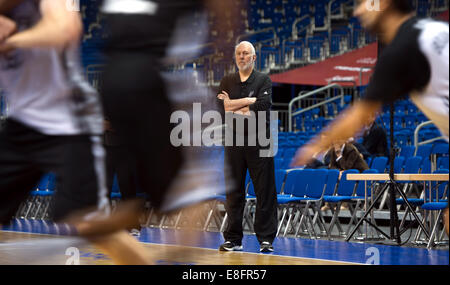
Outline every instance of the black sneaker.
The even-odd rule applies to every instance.
[[[266,241],[264,242],[262,242],[260,246],[260,252],[273,252],[274,250],[274,249],[271,243]]]
[[[243,248],[242,245],[237,244],[230,241],[225,241],[225,243],[224,243],[219,247],[219,251],[242,251]]]

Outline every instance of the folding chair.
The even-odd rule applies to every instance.
[[[54,174],[48,173],[44,174],[39,183],[36,190],[31,192],[32,199],[31,206],[28,210],[24,217],[26,219],[42,219],[47,218],[49,206],[51,202],[51,199],[54,194],[54,182],[55,178]]]
[[[397,156],[399,157],[395,157],[394,162],[394,173],[400,173],[402,172],[405,160],[405,157],[401,156]]]
[[[386,157],[375,157],[372,162],[371,166],[370,167],[371,169],[375,169],[380,173],[384,173],[386,169],[388,161],[388,158]]]
[[[331,196],[324,196],[323,199],[324,202],[328,202],[330,204],[330,208],[333,214],[328,231],[328,236],[331,240],[332,231],[335,225],[337,226],[341,236],[347,234],[343,230],[338,218],[339,218],[340,209],[343,202],[350,201],[353,197],[354,192],[356,184],[356,181],[351,181],[346,179],[347,174],[356,174],[360,172],[355,169],[351,169],[343,172],[340,179],[337,190],[335,195]],[[333,205],[335,205],[335,209],[333,209]]]
[[[355,196],[351,198],[348,202],[349,206],[349,210],[351,215],[350,223],[349,221],[347,232],[351,232],[351,228],[353,224],[356,226],[358,222],[357,213],[358,211],[363,210],[363,206],[368,207],[370,204],[370,200],[372,197],[376,183],[373,183],[369,181],[367,183],[364,181],[359,181],[355,192]],[[375,174],[380,173],[375,169],[369,169],[362,172],[365,174]],[[362,233],[359,228],[358,231],[361,235]],[[375,221],[373,218],[373,222]]]
[[[442,169],[449,169],[449,157],[439,157],[437,160],[437,170]]]
[[[279,207],[282,211],[282,215],[278,225],[277,236],[278,236],[284,224],[286,217],[289,211],[289,219],[286,226],[287,227],[290,222],[291,215],[293,210],[290,206],[291,200],[292,197],[296,196],[298,197],[303,196],[306,190],[306,174],[308,173],[300,169],[295,169],[288,172],[287,173],[283,190],[283,193],[277,195],[277,199]]]
[[[283,188],[285,180],[287,173],[287,171],[285,170],[281,170],[279,169],[275,171],[275,180],[277,195],[282,193],[283,192]]]
[[[444,228],[440,235],[437,234],[439,224],[442,220],[443,216],[443,212],[448,206],[448,181],[444,181],[439,183],[433,182],[429,184],[430,189],[426,189],[424,192],[424,202],[421,208],[424,211],[423,216],[423,222],[425,225],[428,218],[429,229],[431,232],[430,237],[427,243],[427,248],[430,248],[437,244],[444,234]],[[415,242],[418,243],[422,233],[420,227],[416,233]],[[433,172],[436,174],[441,173],[448,174],[450,170],[444,169]]]
[[[415,156],[419,156],[423,158],[430,157],[433,146],[430,144],[424,144],[426,145],[421,145],[416,148],[415,152]]]
[[[49,211],[51,202],[54,196],[54,195],[56,188],[56,178],[54,174],[49,172],[48,177],[48,183],[46,191],[42,192],[41,191],[42,201],[42,209],[40,212],[38,209],[36,219],[42,219],[40,220],[48,219],[49,217]]]
[[[31,211],[35,205],[35,202],[37,198],[37,191],[40,189],[46,189],[48,182],[48,178],[47,174],[44,174],[41,178],[38,183],[30,192],[30,193],[25,201],[21,203],[21,204],[16,212],[15,217],[18,219],[25,219],[29,217]]]
[[[415,157],[410,157],[406,159],[404,166],[403,173],[412,174],[417,174],[420,172],[422,160],[422,157],[414,156]],[[402,181],[401,184],[404,184],[403,188],[403,192],[406,194],[415,186],[414,182],[408,181]],[[383,209],[387,199],[389,191],[386,191],[380,203],[379,210]],[[417,193],[416,193],[417,198],[421,194]],[[397,205],[402,205],[402,203],[398,203]],[[398,183],[400,184],[400,182],[396,182]]]
[[[295,236],[297,236],[303,224],[303,220],[307,218],[307,220],[311,226],[311,230],[315,238],[317,237],[314,227],[317,222],[320,230],[326,232],[326,227],[325,222],[322,218],[317,220],[317,216],[320,210],[320,208],[326,187],[328,172],[328,170],[324,169],[313,169],[308,177],[307,187],[305,195],[303,198],[301,196],[299,201],[293,203],[298,203],[299,208],[303,206],[303,213],[300,218],[299,224],[294,218],[293,225],[297,223],[297,227],[295,232]],[[314,218],[311,218],[310,211],[311,208]],[[304,170],[308,173],[310,171]],[[307,223],[306,226],[307,229]]]
[[[402,146],[400,153],[400,156],[405,157],[406,160],[408,158],[414,156],[414,152],[415,150],[414,146]]]
[[[416,174],[420,173],[421,168],[423,160],[423,158],[419,156],[414,156],[416,157],[411,157],[406,160],[405,163],[404,169],[404,173],[412,174]],[[405,182],[405,186],[404,191],[406,194],[415,184],[412,182]]]
[[[326,169],[306,169],[301,171],[300,174],[295,178],[302,181],[302,183],[297,183],[294,188],[291,196],[280,197],[278,201],[287,206],[284,208],[282,221],[279,226],[279,232],[283,224],[286,213],[290,211],[288,220],[285,228],[284,235],[285,237],[290,228],[295,231],[295,236],[297,236],[300,229],[303,225],[306,226],[306,230],[311,238],[316,237],[313,220],[310,215],[309,210],[313,203],[315,207],[311,208],[314,214],[320,206],[325,187],[326,179],[328,172]],[[303,220],[306,219],[311,227],[311,231],[308,227],[308,223],[304,225]],[[324,228],[324,224],[320,225]]]
[[[335,169],[329,169],[328,172],[325,190],[324,193],[324,197],[334,196],[339,177],[339,170]],[[322,210],[319,207],[318,211],[313,221],[314,221],[318,218],[316,216],[320,216],[318,217],[325,225],[325,219],[324,219]],[[328,236],[328,231],[325,226],[325,230],[321,232],[327,236]],[[322,205],[324,205],[324,199],[322,199]]]
[[[222,194],[218,194],[213,197],[210,203],[210,209],[203,227],[204,231],[208,231],[207,230],[210,224],[212,217],[216,225],[219,229],[220,232],[223,232],[227,223],[228,217],[226,211],[220,223],[220,216],[218,212],[218,207],[220,204],[225,205],[226,201],[226,195]],[[246,199],[249,198],[248,193],[251,181],[251,179],[248,171],[247,170],[245,184]],[[222,180],[224,179],[223,173],[221,173],[220,178],[222,182],[218,183],[226,183]],[[251,205],[247,204],[246,203],[244,211]],[[254,190],[251,190],[253,194],[254,194]],[[247,203],[250,201],[247,199]],[[247,222],[246,220],[242,223]]]
[[[247,224],[250,232],[254,232],[254,222],[255,216],[251,214],[255,211],[252,210],[256,208],[256,195],[253,183],[250,178],[250,182],[247,187],[246,202],[246,206],[245,204],[243,215],[243,228],[245,228],[245,224]]]
[[[442,157],[447,157],[448,160],[449,148],[449,144],[447,143],[439,143],[435,145],[434,145],[431,152],[431,156],[432,170],[435,170],[440,169],[438,165],[438,159]]]

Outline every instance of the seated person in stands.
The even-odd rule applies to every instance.
[[[368,151],[363,144],[357,142],[352,138],[351,138],[347,141],[351,143],[352,143],[363,156],[364,160],[367,162],[370,157],[372,157],[372,154],[368,152]]]
[[[364,170],[369,168],[367,164],[364,166],[359,157],[355,163],[359,167],[353,168],[349,168],[341,169],[338,167],[336,161],[331,168],[330,159],[331,151],[334,147],[325,153],[318,153],[313,156],[313,160],[305,166],[305,168],[318,169],[338,169],[342,170],[353,169],[358,169],[360,172]],[[357,152],[362,156],[364,161],[372,155],[360,144],[355,142],[353,138],[350,138],[347,142],[348,148],[346,153],[345,153],[347,161],[344,163],[349,163],[348,159],[352,156],[352,151],[349,150],[355,147]],[[343,147],[343,145],[336,144],[335,146],[336,148]],[[339,150],[336,151],[339,152]]]
[[[373,123],[366,126],[365,131],[363,137],[363,142],[362,144],[365,148],[371,155],[373,157],[382,156],[389,157],[388,147],[387,140],[387,135],[385,129],[381,126],[376,123],[375,120],[376,117],[374,117],[369,121]]]
[[[356,169],[362,172],[365,170],[369,169],[369,167],[365,161],[362,154],[358,150],[351,142],[352,138],[351,140],[344,143],[335,143],[327,152],[325,156],[325,161],[328,165],[329,169],[338,169],[342,172],[349,169]]]
[[[335,143],[326,153],[324,161],[328,164],[328,169],[336,169],[340,170],[339,180],[344,170],[356,169],[362,172],[365,170],[369,169],[369,167],[365,161],[362,154],[358,150],[351,142],[353,138],[346,142]],[[322,212],[330,209],[328,203],[322,207]],[[347,203],[343,203],[340,209],[348,209]]]

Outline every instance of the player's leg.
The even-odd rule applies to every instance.
[[[109,215],[107,193],[105,181],[104,152],[99,137],[91,136],[74,136],[66,138],[63,148],[63,161],[60,187],[57,191],[53,210],[55,220],[69,223],[75,228],[78,235],[85,238],[111,257],[116,264],[150,264],[150,260],[146,254],[145,248],[135,239],[129,236],[124,229],[131,226],[137,221],[138,209],[137,204],[127,203],[118,208],[114,215]]]
[[[23,125],[14,121],[8,120],[0,133],[0,224],[5,224],[9,222],[18,209],[21,203],[26,199],[30,192],[36,185],[42,174],[31,162],[25,150],[29,150],[32,143],[31,139],[36,138]],[[32,147],[39,147],[36,143]]]

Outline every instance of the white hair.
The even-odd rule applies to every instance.
[[[252,43],[251,43],[247,41],[243,41],[241,42],[235,46],[235,55],[238,48],[239,47],[242,45],[246,45],[250,46],[252,54],[250,55],[256,55],[256,51],[255,48]]]

